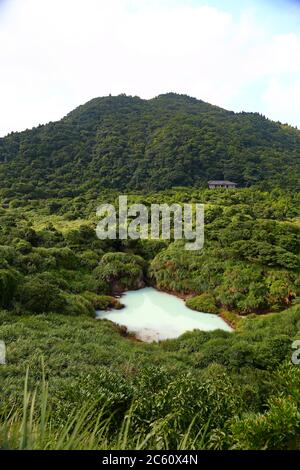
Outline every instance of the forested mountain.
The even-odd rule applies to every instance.
[[[203,186],[210,179],[230,179],[242,187],[257,184],[268,189],[277,186],[299,190],[300,172],[300,131],[289,126],[273,122],[256,113],[233,113],[188,96],[169,93],[150,100],[125,95],[96,98],[77,108],[61,120],[19,133],[13,133],[0,140],[0,167],[1,195],[5,197],[23,196],[36,198],[52,196],[59,197],[76,195],[92,187],[99,189],[114,188],[119,190],[148,189],[156,190],[179,186]]]

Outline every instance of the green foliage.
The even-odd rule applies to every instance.
[[[203,202],[205,206],[205,247],[201,252],[188,252],[181,241],[141,240],[97,240],[95,208],[103,201],[115,204],[119,193],[103,187],[166,187],[179,184],[203,183],[209,177],[229,177],[243,184],[261,181],[266,188],[287,182],[288,168],[296,154],[297,132],[252,115],[228,115],[223,111],[184,97],[165,96],[146,104],[142,100],[126,98],[97,100],[71,114],[63,121],[0,140],[0,153],[5,150],[8,162],[0,165],[4,207],[0,212],[0,308],[0,339],[7,344],[7,364],[0,368],[0,446],[6,448],[31,448],[118,449],[122,448],[225,449],[299,448],[299,369],[289,364],[293,340],[299,338],[300,320],[299,292],[300,202],[298,193],[274,188],[270,193],[257,187],[230,191],[216,191],[184,187],[149,193],[139,192],[129,195],[130,203],[165,203]],[[144,286],[148,282],[164,290],[188,294],[190,307],[206,312],[218,312],[237,329],[234,333],[189,331],[177,339],[151,344],[139,342],[107,320],[95,320],[95,309],[122,308],[119,300],[109,295]],[[248,163],[258,151],[252,130],[258,119],[262,128],[255,131],[259,144],[260,166]],[[231,124],[215,148],[214,124],[223,129],[228,118]],[[23,383],[27,365],[30,369],[22,402]],[[234,138],[239,150],[223,146]],[[45,356],[45,371],[41,376],[40,356]],[[297,173],[296,168],[288,182],[293,187]],[[271,166],[274,157],[279,160],[275,171]],[[89,177],[99,173],[97,182]],[[238,136],[232,129],[239,124]],[[152,125],[144,131],[149,118]],[[147,106],[147,116],[140,107]]]
[[[0,269],[5,268],[12,264],[15,256],[15,251],[13,247],[9,246],[2,246],[4,245],[0,246]]]
[[[259,317],[246,318],[237,332],[233,334],[222,331],[206,332],[201,331],[189,332],[176,339],[154,344],[144,344],[122,337],[116,327],[107,321],[98,321],[83,315],[70,317],[62,315],[15,316],[7,312],[0,313],[0,337],[7,343],[7,365],[1,369],[0,438],[2,448],[36,448],[109,449],[120,448],[120,434],[125,448],[130,449],[143,444],[143,448],[226,449],[300,448],[297,437],[299,426],[299,368],[289,363],[292,342],[300,326],[300,307],[295,307],[285,312]],[[29,365],[30,371],[24,390],[26,400],[22,398],[24,375]],[[40,356],[46,357],[44,375],[41,371]],[[128,424],[125,438],[123,423]]]
[[[12,301],[17,288],[18,282],[20,277],[16,271],[8,269],[0,269],[0,307],[5,308],[9,307]]]
[[[299,293],[299,266],[300,232],[297,223],[284,223],[272,220],[262,220],[260,216],[262,206],[241,205],[243,197],[242,193],[231,193],[224,196],[214,196],[215,201],[224,206],[217,206],[219,210],[213,211],[209,205],[208,218],[209,222],[205,227],[205,242],[204,249],[200,251],[188,252],[181,241],[174,242],[157,254],[150,264],[150,274],[156,285],[160,288],[186,294],[199,294],[208,293],[214,296],[218,305],[227,310],[233,310],[241,314],[260,313],[271,310],[276,311],[292,304]],[[247,194],[251,199],[256,197],[252,191]]]
[[[76,196],[94,187],[101,188],[158,190],[178,186],[206,185],[209,179],[230,179],[242,186],[257,184],[264,189],[272,190],[274,186],[299,190],[299,162],[300,135],[297,129],[273,122],[256,113],[233,113],[184,95],[169,93],[148,101],[129,96],[106,97],[94,99],[75,110],[62,120],[19,133],[13,133],[0,140],[0,177],[3,198],[25,199],[56,197],[60,198]],[[79,203],[74,211],[70,210],[64,214],[69,221],[82,217],[82,209]],[[58,214],[61,210],[61,203],[51,202],[45,207],[49,214]],[[281,200],[274,204],[274,209],[279,216],[285,207]]]
[[[187,306],[192,309],[200,312],[216,314],[218,313],[218,309],[216,305],[215,299],[212,295],[208,293],[205,293],[198,296],[193,297],[187,300],[186,303]]]
[[[222,318],[235,329],[236,329],[240,328],[243,323],[243,318],[233,312],[224,310],[222,310],[221,313]],[[250,317],[252,316],[250,315],[249,315]]]
[[[85,250],[84,252],[80,254],[80,265],[90,270],[92,270],[96,268],[99,262],[99,254],[92,250]]]
[[[120,291],[140,288],[144,286],[144,273],[146,266],[145,261],[139,256],[121,252],[119,253],[106,253],[101,260],[98,267],[94,269],[93,274],[95,278],[109,283],[112,291]]]
[[[286,364],[278,369],[277,379],[285,382],[281,396],[272,395],[267,401],[266,410],[262,413],[246,413],[242,417],[233,419],[230,426],[231,433],[230,438],[230,445],[237,449],[299,449],[300,416],[299,412],[300,398],[299,390],[300,380],[300,369],[290,364]]]
[[[76,269],[78,264],[78,261],[75,255],[70,248],[50,248],[48,252],[50,256],[54,257],[54,258],[56,262],[56,268],[72,269]]]
[[[51,311],[56,312],[62,311],[66,305],[66,300],[59,288],[52,282],[37,275],[29,278],[19,287],[17,297],[21,304],[27,311],[38,314]]]
[[[63,305],[60,307],[56,305],[55,307],[51,306],[53,311],[61,313],[72,316],[87,315],[93,317],[95,313],[93,306],[90,300],[85,297],[80,295],[68,294],[64,293],[63,296]]]
[[[72,410],[63,425],[59,426],[53,418],[53,411],[49,399],[48,384],[43,373],[40,387],[32,392],[28,390],[29,375],[27,369],[23,397],[23,408],[13,407],[7,414],[3,414],[0,418],[0,434],[1,450],[31,450],[43,449],[60,450],[114,450],[139,450],[151,448],[160,450],[173,448],[188,449],[202,448],[205,431],[205,427],[198,432],[195,440],[194,419],[182,433],[172,435],[172,447],[170,447],[169,436],[170,432],[169,420],[158,420],[152,423],[152,430],[144,431],[135,429],[136,412],[131,408],[124,416],[122,421],[116,423],[115,429],[111,427],[115,417],[110,411],[111,404],[109,398],[105,404],[99,406],[99,402],[90,399]],[[121,377],[106,373],[105,382],[113,385],[118,378],[118,384],[119,394],[124,396],[127,390]],[[41,404],[38,408],[36,396]],[[194,445],[197,439],[197,446]]]
[[[107,310],[112,308],[115,309],[122,309],[124,306],[119,300],[111,296],[105,295],[99,295],[89,292],[87,292],[83,294],[86,299],[90,301],[94,309],[101,310]]]

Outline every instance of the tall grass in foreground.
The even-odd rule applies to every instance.
[[[37,390],[30,392],[28,388],[28,381],[29,373],[27,369],[24,385],[23,404],[22,408],[15,406],[0,418],[0,450],[7,449],[60,450],[127,450],[158,449],[163,450],[171,448],[168,441],[167,430],[170,425],[170,416],[153,423],[150,432],[142,432],[138,433],[132,429],[132,419],[134,412],[132,408],[126,413],[118,428],[112,432],[111,422],[113,415],[107,417],[105,405],[99,409],[96,402],[87,403],[79,409],[75,409],[66,422],[60,426],[53,422],[48,397],[48,386],[43,372],[39,396],[37,396]],[[184,434],[179,436],[176,445],[172,444],[172,449],[184,450],[203,449],[205,445],[206,428],[192,437],[192,432],[196,416]]]

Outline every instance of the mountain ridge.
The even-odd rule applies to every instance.
[[[60,192],[84,191],[86,187],[96,185],[99,189],[110,188],[121,190],[157,190],[180,186],[203,186],[211,179],[230,179],[242,187],[260,184],[267,189],[278,186],[290,189],[299,189],[300,171],[300,131],[293,127],[272,121],[257,113],[235,113],[186,95],[167,93],[148,100],[126,95],[99,97],[77,107],[60,120],[39,126],[29,130],[13,133],[0,139],[0,193],[4,198],[27,194],[31,197],[50,197]]]

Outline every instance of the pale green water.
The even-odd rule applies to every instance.
[[[186,307],[184,301],[176,297],[169,294],[160,292],[152,288],[148,287],[140,290],[127,292],[122,297],[121,301],[125,306],[123,310],[100,311],[96,311],[96,317],[100,319],[108,319],[120,325],[127,327],[128,331],[134,332],[139,339],[149,342],[162,340],[170,338],[175,338],[187,331],[198,329],[205,331],[220,329],[227,331],[233,331],[219,316],[205,313],[196,312]]]

